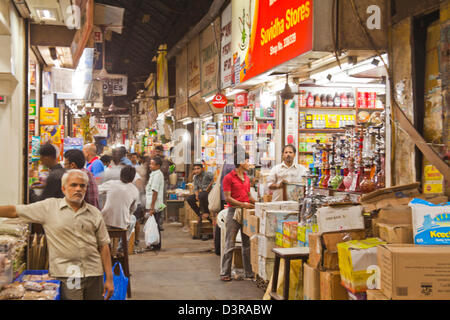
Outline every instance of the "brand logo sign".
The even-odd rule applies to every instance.
[[[225,96],[221,94],[216,94],[218,95],[215,95],[212,101],[213,106],[217,108],[223,108],[227,105],[228,101],[226,97]]]

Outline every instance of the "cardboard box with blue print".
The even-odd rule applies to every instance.
[[[242,232],[247,235],[250,236],[252,235],[250,228],[250,218],[255,215],[255,210],[253,209],[243,209],[243,227]],[[257,232],[253,232],[254,235]]]
[[[260,233],[268,237],[274,237],[277,230],[277,225],[278,221],[285,220],[293,220],[298,219],[298,211],[263,211],[263,215],[260,219]]]
[[[421,245],[450,245],[450,204],[449,202],[438,205],[432,203],[421,199],[413,199],[409,205],[412,209],[414,243]]]

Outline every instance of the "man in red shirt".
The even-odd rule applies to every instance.
[[[226,226],[226,230],[225,249],[222,261],[221,276],[221,281],[231,281],[231,270],[233,253],[235,246],[235,241],[238,231],[241,230],[242,246],[242,257],[244,269],[244,279],[250,279],[254,277],[250,260],[250,238],[242,232],[242,224],[234,219],[236,209],[253,209],[255,201],[250,193],[250,180],[246,173],[249,171],[249,156],[245,153],[245,159],[238,161],[239,154],[235,152],[235,163],[239,163],[237,167],[227,175],[223,180],[222,185],[226,201],[230,207],[227,212],[225,220]]]

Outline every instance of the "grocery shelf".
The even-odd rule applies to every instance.
[[[313,154],[313,152],[311,151],[307,152],[309,151],[300,151],[297,153],[302,154]]]
[[[262,121],[267,120],[271,120],[275,121],[276,119],[277,118],[265,117],[256,117],[256,120],[264,120]]]
[[[357,110],[372,111],[385,111],[385,109],[383,108],[357,108]]]
[[[302,133],[302,132],[309,133],[320,133],[325,132],[323,133],[331,132],[329,133],[338,132],[344,132],[347,130],[343,129],[332,129],[329,128],[325,129],[299,129],[299,132]]]
[[[353,111],[357,109],[356,108],[352,108],[334,107],[300,107],[299,110],[345,110],[345,111],[349,110]]]

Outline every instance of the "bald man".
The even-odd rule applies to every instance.
[[[101,179],[102,176],[104,172],[104,166],[102,162],[97,155],[97,149],[95,145],[96,144],[86,144],[83,148],[83,152],[86,159],[87,160],[86,169],[91,172],[96,179],[97,180]]]

